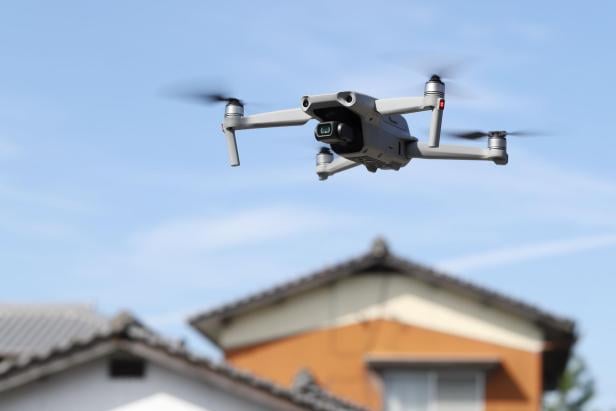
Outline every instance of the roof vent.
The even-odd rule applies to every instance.
[[[383,237],[380,236],[375,238],[372,244],[371,251],[372,255],[376,257],[384,257],[388,255],[389,253],[389,247],[386,241]]]
[[[130,357],[128,358],[111,358],[109,361],[109,374],[111,378],[143,378],[145,375],[145,371],[146,365],[143,359],[135,357]]]
[[[307,369],[303,368],[296,375],[294,380],[293,387],[296,390],[302,391],[306,391],[311,388],[318,387],[316,380],[312,373]]]

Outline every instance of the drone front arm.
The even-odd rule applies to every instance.
[[[239,166],[240,164],[239,156],[235,134],[236,130],[273,127],[293,126],[305,124],[312,117],[300,109],[290,109],[245,116],[241,115],[244,107],[231,105],[233,111],[229,110],[229,114],[226,113],[222,126],[223,132],[226,138],[228,148],[229,162],[232,167]],[[227,108],[231,107],[228,104]]]
[[[274,127],[293,126],[302,125],[312,118],[311,116],[300,109],[289,109],[287,110],[283,110],[252,115],[248,116],[226,117],[223,124],[225,128],[231,128],[235,130]]]

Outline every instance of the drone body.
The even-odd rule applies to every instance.
[[[508,158],[506,150],[506,132],[474,133],[458,134],[462,138],[472,139],[489,136],[487,148],[452,145],[440,145],[441,125],[445,102],[445,86],[438,75],[433,75],[424,87],[424,96],[378,99],[359,93],[347,91],[329,94],[306,96],[301,97],[301,108],[244,116],[244,104],[238,99],[215,95],[212,100],[227,102],[222,128],[227,140],[231,167],[240,165],[235,136],[236,131],[245,129],[302,125],[313,118],[319,122],[315,130],[315,138],[332,148],[323,148],[317,155],[317,173],[321,181],[334,174],[362,164],[369,170],[386,169],[398,170],[414,158],[439,159],[486,160],[502,165],[507,164]],[[430,130],[427,143],[421,142],[410,133],[407,123],[402,115],[422,111],[432,111]],[[334,153],[338,155],[334,160]]]

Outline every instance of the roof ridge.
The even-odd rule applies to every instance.
[[[374,262],[376,259],[381,260],[388,256],[388,253],[373,253],[372,249],[367,252],[351,258],[345,261],[324,266],[322,269],[281,281],[274,285],[255,292],[248,293],[232,302],[212,307],[204,312],[193,315],[187,320],[191,325],[206,317],[236,306],[241,305],[248,304],[256,300],[267,297],[276,293],[277,291],[300,285],[308,282],[319,277],[324,277],[333,272],[343,271],[349,267],[367,262]]]
[[[381,237],[376,237],[368,251],[360,255],[341,262],[326,266],[321,269],[305,275],[301,275],[256,292],[251,293],[234,301],[214,307],[191,316],[188,321],[194,327],[200,322],[211,318],[224,317],[240,312],[256,304],[267,304],[269,300],[275,300],[283,292],[298,293],[306,289],[318,286],[322,282],[332,281],[333,279],[357,272],[378,264],[388,264],[403,272],[407,272],[420,277],[425,281],[436,283],[454,288],[456,292],[472,293],[476,297],[506,309],[512,309],[519,315],[525,315],[566,332],[575,334],[575,324],[573,320],[557,315],[537,306],[506,295],[500,292],[461,278],[439,271],[427,266],[405,258],[399,257],[390,252],[387,242]]]

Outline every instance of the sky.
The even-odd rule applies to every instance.
[[[103,2],[24,0],[0,3],[0,242],[1,302],[86,302],[109,314],[127,308],[155,327],[213,355],[218,355],[183,324],[188,315],[365,252],[376,235],[385,237],[396,254],[435,267],[576,320],[581,337],[577,349],[598,381],[597,407],[616,407],[616,355],[613,350],[616,277],[616,140],[612,135],[615,58],[613,50],[615,6],[613,2],[500,2],[320,1],[302,2],[238,1],[233,2],[113,0]],[[504,167],[485,162],[412,160],[403,170],[371,173],[359,167],[321,182],[315,176],[313,122],[300,127],[237,132],[242,166],[230,169],[220,125],[224,107],[191,105],[168,97],[168,90],[181,85],[205,85],[225,90],[247,101],[246,113],[298,107],[301,95],[353,90],[377,97],[420,95],[429,70],[453,64],[459,68],[444,115],[443,129],[524,129],[541,131],[541,137],[509,139],[509,164]],[[425,135],[430,115],[406,115],[413,135]]]

